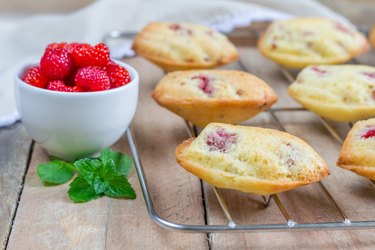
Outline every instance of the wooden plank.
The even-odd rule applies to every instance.
[[[134,121],[133,131],[135,135],[137,145],[145,170],[147,179],[156,209],[160,216],[173,222],[189,224],[204,224],[204,211],[202,201],[201,188],[199,180],[182,169],[175,161],[175,148],[180,142],[188,137],[184,122],[181,118],[158,106],[150,96],[155,85],[162,76],[162,71],[142,59],[137,59],[131,63],[141,72],[141,93],[137,115]],[[141,208],[145,211],[141,214],[134,216],[136,223],[131,230],[126,231],[135,233],[130,234],[125,232],[126,225],[122,231],[118,230],[125,221],[121,219],[121,214],[111,213],[108,241],[111,249],[133,249],[127,245],[129,241],[133,242],[132,246],[136,246],[139,249],[206,249],[208,246],[205,234],[181,234],[161,228],[149,219],[140,191],[138,191],[140,205],[130,210],[136,213]],[[115,204],[121,210],[120,203]],[[148,226],[144,227],[146,221]]]
[[[5,246],[16,208],[19,194],[22,188],[23,180],[27,164],[28,154],[31,144],[31,140],[23,127],[20,123],[11,126],[0,129],[0,186],[0,242],[0,246],[2,250]]]
[[[23,193],[9,242],[9,249],[27,249],[31,246],[41,249],[174,249],[204,249],[208,247],[205,234],[183,234],[161,228],[154,223],[149,217],[136,176],[135,171],[131,172],[129,180],[135,188],[138,197],[135,201],[103,198],[84,204],[73,204],[69,199],[66,193],[68,188],[67,184],[59,186],[43,187],[36,174],[36,165],[48,159],[44,151],[37,145],[33,154]],[[157,211],[165,218],[172,221],[182,221],[193,224],[204,224],[204,213],[202,203],[200,182],[177,166],[174,157],[174,149],[177,144],[186,137],[186,130],[181,119],[161,108],[150,98],[151,89],[161,76],[161,71],[142,59],[137,58],[130,61],[140,72],[141,77],[140,92],[140,100],[136,116],[133,124],[133,128],[147,176],[148,181]],[[125,136],[113,147],[123,152],[130,153]]]
[[[375,213],[372,208],[375,204],[373,197],[374,190],[369,181],[339,168],[335,164],[341,145],[329,135],[319,120],[318,116],[307,111],[300,112],[278,112],[277,116],[288,132],[304,139],[316,149],[326,161],[332,170],[332,175],[325,180],[327,188],[331,191],[350,218],[357,220],[366,220],[375,218]],[[210,238],[211,249],[244,248],[286,248],[332,249],[349,248],[370,248],[375,245],[375,241],[372,236],[374,230],[350,231],[336,231],[326,232],[322,231],[302,232],[254,233],[226,234],[212,234]],[[339,214],[325,197],[317,184],[313,184],[283,193],[279,195],[281,200],[294,220],[302,223],[332,221],[342,221]],[[232,211],[234,219],[240,224],[279,223],[285,222],[275,203],[264,210],[259,197],[234,191],[223,190],[223,195]],[[253,48],[240,49],[241,57],[247,69],[267,82],[274,88],[279,97],[279,102],[274,106],[285,107],[299,107],[286,93],[289,83],[280,74],[277,65],[265,59]],[[205,193],[207,200],[207,219],[209,224],[226,223],[225,219],[210,187],[206,186]],[[267,127],[272,127],[280,129],[275,121],[271,119],[269,114],[264,113],[244,123],[246,124]],[[349,127],[345,124],[335,124],[341,128],[341,134],[347,133]]]

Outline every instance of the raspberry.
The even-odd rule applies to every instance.
[[[72,60],[67,51],[63,48],[58,47],[54,49],[46,49],[46,50],[40,62],[40,67],[41,73],[49,79],[51,80],[55,80],[64,78],[64,77],[68,76],[73,66]]]
[[[87,91],[95,91],[108,90],[110,87],[110,80],[107,74],[107,72],[99,67],[88,66],[83,68],[79,69],[75,77],[75,84],[83,89]]]
[[[53,50],[57,48],[66,48],[67,44],[66,42],[61,42],[63,43],[52,43],[47,46],[47,49]]]
[[[210,152],[211,151],[218,151],[223,153],[227,152],[231,145],[237,142],[237,136],[235,133],[231,133],[227,132],[224,128],[220,128],[217,130],[207,135],[206,143],[209,147]]]
[[[75,86],[75,76],[79,69],[80,68],[73,67],[73,69],[72,69],[70,74],[65,78],[64,79],[65,84],[69,86]]]
[[[192,30],[187,28],[183,28],[181,25],[177,24],[173,23],[175,24],[171,24],[167,27],[170,27],[168,28],[174,31],[179,31],[180,34],[185,35],[192,35]]]
[[[106,68],[111,84],[111,88],[116,88],[125,85],[131,81],[131,79],[130,75],[127,70],[123,67],[111,61],[107,66]]]
[[[178,24],[170,24],[169,27],[170,29],[176,31],[181,29],[181,26]]]
[[[60,80],[55,80],[57,81],[53,81],[48,84],[47,87],[48,90],[64,92],[82,92],[82,90],[77,86],[73,86],[75,87],[65,85],[65,83],[64,82]]]
[[[72,52],[72,57],[75,65],[79,67],[94,66],[106,66],[110,61],[109,49],[108,48],[105,44],[101,43],[93,47],[87,44],[84,44],[76,45]]]
[[[191,78],[194,79],[199,79],[200,82],[199,83],[198,87],[205,93],[211,95],[213,91],[213,88],[210,83],[210,79],[206,76],[202,75],[198,75],[200,76],[195,76]]]
[[[87,45],[89,46],[88,44],[74,43],[69,43],[71,44],[67,44],[65,47],[65,48],[69,54],[73,54],[72,53],[76,47],[83,45]]]
[[[91,65],[94,66],[106,66],[110,61],[110,55],[108,47],[103,43],[100,43],[93,47],[92,51],[91,52],[91,56],[93,61]]]
[[[25,82],[37,87],[41,88],[45,88],[48,82],[48,80],[41,74],[40,69],[39,67],[33,67],[28,70],[22,79]]]
[[[335,28],[340,31],[344,33],[346,33],[352,36],[354,35],[352,31],[350,31],[352,30],[342,24],[337,22],[335,22]]]
[[[61,43],[52,43],[47,46],[47,49],[51,49],[53,50],[57,48],[62,48],[66,49],[66,50],[70,55],[76,47],[82,45],[86,45],[90,46],[88,44],[74,43],[69,43],[63,42]]]
[[[366,139],[370,138],[375,137],[375,128],[371,128],[367,131],[361,136],[361,138]]]
[[[312,66],[311,69],[312,70],[320,74],[324,74],[328,72],[327,71],[316,66]]]
[[[91,57],[90,59],[89,53],[90,55],[89,51],[91,50],[91,46],[87,44],[79,44],[81,45],[77,45],[73,50],[71,54],[73,61],[76,66],[81,67],[88,66],[90,63]]]
[[[375,78],[375,72],[362,72],[362,74],[370,78]]]

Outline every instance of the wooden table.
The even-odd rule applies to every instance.
[[[138,196],[136,200],[122,200],[103,198],[84,204],[73,204],[66,195],[67,185],[44,187],[36,175],[36,168],[39,163],[48,161],[48,157],[40,146],[32,142],[22,125],[18,123],[9,127],[0,129],[0,231],[1,247],[13,249],[198,249],[283,248],[333,249],[338,248],[375,248],[375,230],[347,231],[327,231],[223,234],[188,234],[170,231],[160,228],[149,218],[134,169],[130,175],[130,181],[135,188]],[[161,70],[141,58],[134,58],[126,61],[140,71],[141,83],[139,106],[132,127],[157,211],[163,217],[172,221],[190,224],[212,224],[227,223],[210,185],[202,184],[199,179],[186,172],[174,161],[174,147],[188,136],[182,119],[160,107],[150,98],[150,94],[156,83],[164,74]],[[339,168],[335,164],[341,145],[329,135],[317,116],[307,111],[278,113],[277,116],[287,131],[304,139],[316,149],[329,165],[332,173],[324,182],[346,214],[353,220],[370,220],[375,218],[375,206],[374,185],[368,180]],[[315,183],[279,195],[293,219],[299,222],[321,222],[329,220],[340,221],[340,216],[324,196]],[[236,221],[243,223],[284,223],[285,220],[274,202],[264,210],[260,197],[235,191],[223,190],[222,192]],[[281,74],[278,66],[261,56],[254,47],[245,45],[240,47],[241,61],[245,69],[262,78],[274,88],[279,96],[279,100],[274,107],[299,107],[286,93],[289,83]],[[244,123],[244,124],[281,129],[278,124],[267,111]],[[362,63],[375,65],[374,51],[357,59]],[[113,148],[129,154],[129,149],[125,136]],[[347,124],[332,123],[343,138],[349,129]],[[235,63],[225,68],[240,69],[239,63]],[[236,33],[243,34],[244,28]],[[233,39],[239,38],[234,32]]]

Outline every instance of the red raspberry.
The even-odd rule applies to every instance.
[[[218,128],[217,130],[212,132],[207,135],[206,143],[208,146],[210,151],[218,151],[224,153],[225,153],[230,149],[231,145],[236,143],[237,141],[237,136],[235,133],[231,133],[227,132],[224,128]]]
[[[168,27],[172,30],[176,31],[181,29],[181,26],[179,24],[173,23],[174,24],[170,24]]]
[[[352,36],[354,35],[350,28],[338,22],[335,22],[335,28],[340,31],[344,33],[346,33]]]
[[[99,67],[90,66],[79,69],[75,77],[75,84],[83,89],[87,91],[97,91],[108,90],[110,87],[110,80],[108,76],[106,71],[100,68],[100,67]]]
[[[196,76],[192,77],[193,81],[195,79],[199,79],[200,82],[199,83],[198,87],[205,93],[209,95],[211,95],[213,91],[213,88],[211,84],[210,85],[210,80],[207,76],[203,75],[198,75],[200,76]]]
[[[91,65],[94,66],[106,66],[110,61],[110,53],[108,48],[104,43],[100,43],[93,47],[93,48],[91,52],[91,56],[93,61]]]
[[[52,80],[62,79],[67,76],[68,76],[73,66],[72,60],[70,56],[67,51],[63,48],[59,48],[51,49],[46,49],[46,50],[40,62],[40,65],[41,73],[49,79]]]
[[[75,87],[65,85],[65,83],[64,82],[60,80],[50,82],[47,86],[47,89],[50,90],[64,92],[82,92],[82,89],[77,86],[73,86]]]
[[[361,137],[361,138],[366,139],[370,138],[375,137],[375,128],[371,128],[365,132]]]
[[[312,70],[318,73],[319,74],[323,74],[327,73],[327,70],[322,69],[316,66],[312,66],[311,69]]]
[[[73,67],[73,69],[72,69],[70,74],[64,79],[65,84],[69,86],[75,86],[75,76],[79,69],[80,68]]]
[[[90,54],[91,46],[88,44],[78,44],[73,50],[71,54],[74,64],[79,67],[89,66],[90,64],[90,59],[91,61]]]
[[[73,54],[72,53],[76,47],[83,45],[87,45],[89,44],[74,43],[69,43],[71,44],[67,44],[65,47],[65,48],[69,54]]]
[[[61,42],[63,43],[52,43],[47,46],[47,49],[53,50],[57,48],[66,48],[67,44],[66,42]]]
[[[116,88],[125,85],[131,81],[131,78],[129,72],[123,67],[111,61],[107,66],[106,68],[111,84],[111,88]]]
[[[78,45],[73,49],[72,53],[72,57],[75,65],[79,67],[94,66],[100,66],[104,67],[108,64],[110,60],[110,56],[108,47],[105,44],[101,43],[93,47],[87,44],[84,44]]]
[[[66,49],[66,50],[70,55],[76,47],[82,45],[89,45],[87,44],[75,43],[69,43],[63,42],[61,43],[52,43],[47,46],[47,49],[51,49],[53,50],[57,48],[62,48]]]
[[[362,74],[370,78],[375,78],[375,72],[362,72]]]
[[[48,80],[41,74],[40,69],[39,67],[33,67],[28,70],[22,79],[25,82],[37,87],[41,88],[45,88],[48,82]]]

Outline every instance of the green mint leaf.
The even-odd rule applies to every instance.
[[[93,187],[96,193],[104,193],[106,189],[107,191],[108,186],[108,182],[104,180],[105,179],[101,176],[96,176],[93,181],[92,184]]]
[[[100,194],[96,193],[94,187],[89,184],[86,179],[79,175],[80,176],[76,177],[70,185],[70,189],[68,190],[68,194],[71,200],[75,203],[83,202],[87,202],[91,200],[96,199],[102,196],[102,194]]]
[[[53,161],[46,163],[39,164],[37,168],[37,173],[40,179],[44,182],[48,184],[61,184],[66,182],[71,179],[74,174],[75,171],[73,165],[70,163],[58,160],[53,160]]]
[[[108,189],[104,192],[106,196],[117,198],[121,198],[134,199],[136,198],[136,194],[130,183],[127,180],[127,179],[122,176],[114,176],[107,179],[108,185]]]
[[[85,158],[75,161],[73,164],[80,173],[82,177],[88,181],[90,183],[92,183],[97,176],[101,170],[103,166],[103,164],[101,160],[94,158]]]
[[[100,153],[100,158],[105,166],[109,166],[107,167],[112,168],[114,167],[115,171],[127,177],[129,172],[130,171],[132,166],[132,162],[131,158],[127,155],[121,153],[110,149],[105,149]]]

